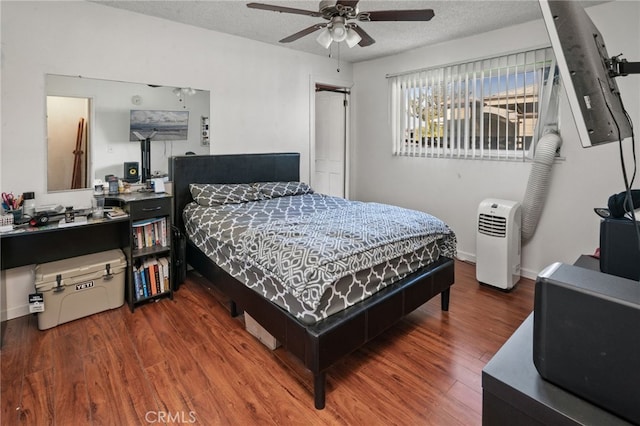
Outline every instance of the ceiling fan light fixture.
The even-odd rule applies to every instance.
[[[344,18],[335,17],[330,30],[333,41],[340,42],[344,41],[347,37],[347,29],[344,22]]]
[[[333,40],[331,33],[327,27],[325,27],[320,33],[316,39],[319,44],[326,49],[328,49],[331,44]]]
[[[346,39],[345,40],[349,48],[352,48],[359,43],[362,39],[362,37],[352,28],[348,28],[347,33]]]

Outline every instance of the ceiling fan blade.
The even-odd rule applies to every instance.
[[[434,13],[432,9],[422,9],[420,10],[392,10],[380,11],[362,12],[357,15],[357,19],[361,21],[429,21],[434,17]]]
[[[289,43],[314,32],[325,27],[328,24],[316,24],[314,25],[309,27],[302,30],[283,39],[278,42],[282,43]]]
[[[312,11],[300,9],[281,6],[264,4],[260,3],[248,3],[247,7],[251,8],[277,12],[284,13],[288,13],[305,15],[315,17],[322,17],[321,13],[317,11]]]
[[[375,40],[367,33],[360,27],[354,23],[350,23],[349,25],[351,29],[352,29],[361,36],[361,41],[357,44],[362,47],[366,47],[375,43]]]

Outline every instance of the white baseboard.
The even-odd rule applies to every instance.
[[[0,314],[1,321],[5,321],[24,316],[30,315],[29,308],[29,304],[18,306],[14,306],[6,310],[3,310]]]

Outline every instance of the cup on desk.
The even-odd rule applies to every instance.
[[[95,219],[99,219],[103,218],[104,214],[105,198],[106,197],[102,196],[95,195],[92,200],[92,217]]]
[[[10,210],[9,213],[13,215],[13,223],[16,224],[20,224],[22,221],[23,216],[23,212],[22,208],[17,208],[19,209]]]

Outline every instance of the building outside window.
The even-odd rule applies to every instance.
[[[395,155],[453,158],[523,160],[531,154],[537,140],[541,135],[542,117],[556,91],[550,91],[555,75],[555,59],[551,48],[539,49],[470,62],[406,73],[389,77],[391,94],[391,120],[393,135],[393,151]]]

